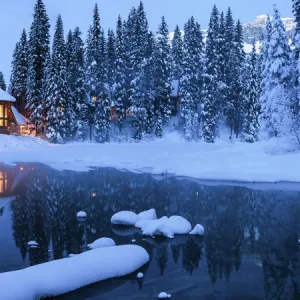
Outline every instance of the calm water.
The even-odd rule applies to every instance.
[[[129,244],[133,238],[147,250],[152,260],[141,270],[146,275],[142,281],[135,280],[137,272],[126,277],[95,284],[55,299],[155,299],[159,292],[166,291],[172,294],[172,299],[288,299],[300,299],[300,207],[300,198],[299,185],[278,189],[278,185],[244,187],[220,185],[211,186],[200,183],[194,180],[135,174],[108,169],[93,170],[87,173],[80,173],[67,171],[61,172],[40,165],[19,165],[15,168],[0,166],[0,272],[11,271],[52,260],[66,257],[71,253],[79,253],[87,250],[86,245],[101,237],[111,237],[119,244]],[[207,231],[204,238],[180,236],[172,240],[148,238],[144,241],[138,230],[132,228],[111,227],[110,219],[113,214],[121,210],[132,210],[139,212],[151,208],[156,208],[158,216],[178,214],[187,218],[194,225],[201,222]],[[88,213],[87,222],[79,222],[75,214],[82,209]],[[27,244],[29,240],[36,240],[40,246],[36,249],[28,249]]]

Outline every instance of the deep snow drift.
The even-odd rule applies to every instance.
[[[285,141],[276,139],[250,144],[236,141],[232,142],[219,140],[214,144],[190,142],[185,141],[176,133],[165,134],[164,139],[158,139],[136,143],[112,143],[106,144],[84,143],[73,143],[62,145],[49,144],[39,139],[24,137],[19,137],[0,135],[0,162],[6,163],[23,162],[34,162],[46,164],[57,169],[86,170],[90,167],[113,167],[132,171],[156,174],[173,174],[209,180],[222,180],[256,182],[274,182],[281,181],[300,182],[300,172],[296,166],[300,166],[300,153],[293,152],[289,153]]]
[[[149,261],[149,256],[145,249],[139,246],[133,245],[118,246],[96,249],[68,258],[52,261],[17,271],[4,273],[0,273],[0,281],[1,299],[12,300],[31,300],[49,296],[55,296],[69,292],[90,284],[100,281],[115,277],[120,277],[131,273],[140,268]]]

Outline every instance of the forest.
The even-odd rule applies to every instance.
[[[33,19],[28,36],[24,29],[13,54],[12,69],[9,90],[17,100],[17,108],[36,125],[39,134],[57,144],[72,140],[83,141],[89,139],[92,131],[94,141],[101,143],[123,139],[126,135],[137,142],[148,136],[162,137],[166,128],[170,128],[170,120],[175,118],[177,122],[172,128],[189,141],[215,142],[220,136],[223,127],[228,128],[228,140],[237,139],[251,143],[263,138],[291,136],[300,146],[300,0],[291,1],[297,26],[291,42],[288,38],[279,11],[275,6],[273,16],[268,18],[262,47],[257,50],[254,44],[251,54],[244,53],[243,27],[239,20],[235,21],[230,7],[226,12],[220,12],[215,5],[212,11],[206,36],[195,18],[191,17],[181,30],[178,25],[171,40],[166,18],[162,17],[157,32],[150,31],[143,2],[130,10],[127,20],[117,19],[115,30],[110,29],[106,32],[101,25],[99,7],[95,5],[92,22],[85,39],[79,27],[65,34],[62,17],[58,15],[54,35],[51,44],[49,19],[43,0],[37,0],[34,10]],[[174,82],[179,86],[178,99],[171,99]],[[0,87],[5,88],[4,77],[0,75]],[[174,114],[173,105],[179,108]]]

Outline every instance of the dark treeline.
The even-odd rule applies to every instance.
[[[37,0],[32,23],[28,37],[24,29],[13,55],[11,82],[11,92],[17,99],[18,108],[35,123],[40,133],[45,133],[50,140],[58,143],[74,139],[82,141],[88,137],[89,128],[93,128],[94,138],[96,142],[104,142],[123,136],[128,131],[136,141],[142,140],[143,136],[153,134],[158,137],[162,137],[163,129],[170,119],[179,100],[171,98],[172,90],[179,85],[180,91],[179,121],[177,128],[187,140],[202,140],[206,142],[214,142],[219,135],[221,126],[229,127],[229,138],[237,137],[247,142],[254,142],[258,140],[260,129],[267,133],[270,137],[288,135],[295,137],[300,143],[299,130],[299,89],[300,9],[299,0],[293,0],[294,11],[297,25],[291,47],[278,11],[275,7],[273,18],[268,20],[264,43],[261,49],[256,49],[254,44],[252,54],[246,55],[244,51],[243,28],[240,21],[235,22],[230,8],[224,13],[213,7],[206,38],[198,22],[192,16],[184,26],[183,33],[177,25],[171,42],[168,26],[163,16],[156,34],[150,31],[143,3],[131,10],[126,20],[118,18],[115,31],[110,29],[106,33],[101,26],[98,5],[94,7],[93,20],[84,43],[79,27],[69,31],[65,37],[62,18],[58,16],[51,49],[50,50],[49,20],[43,0]]]

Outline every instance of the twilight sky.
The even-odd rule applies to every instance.
[[[235,19],[240,19],[244,23],[254,20],[256,16],[263,14],[271,14],[273,9],[273,4],[276,4],[281,13],[282,17],[292,17],[292,0],[143,0],[149,23],[151,29],[155,32],[160,21],[160,17],[164,15],[169,26],[169,30],[172,31],[177,23],[181,28],[190,16],[194,16],[201,25],[203,29],[207,29],[211,10],[214,4],[218,5],[219,10],[227,10],[228,5],[232,8],[233,14]],[[79,26],[84,35],[92,21],[92,10],[97,1],[100,10],[101,24],[105,29],[115,28],[118,13],[125,19],[131,7],[139,4],[140,0],[44,0],[51,23],[51,36],[53,36],[53,29],[58,14],[61,14],[64,22],[65,34],[68,30]],[[16,43],[19,40],[23,27],[28,31],[32,20],[33,8],[36,0],[0,0],[0,70],[4,73],[7,84],[10,74],[10,67],[12,54]]]

